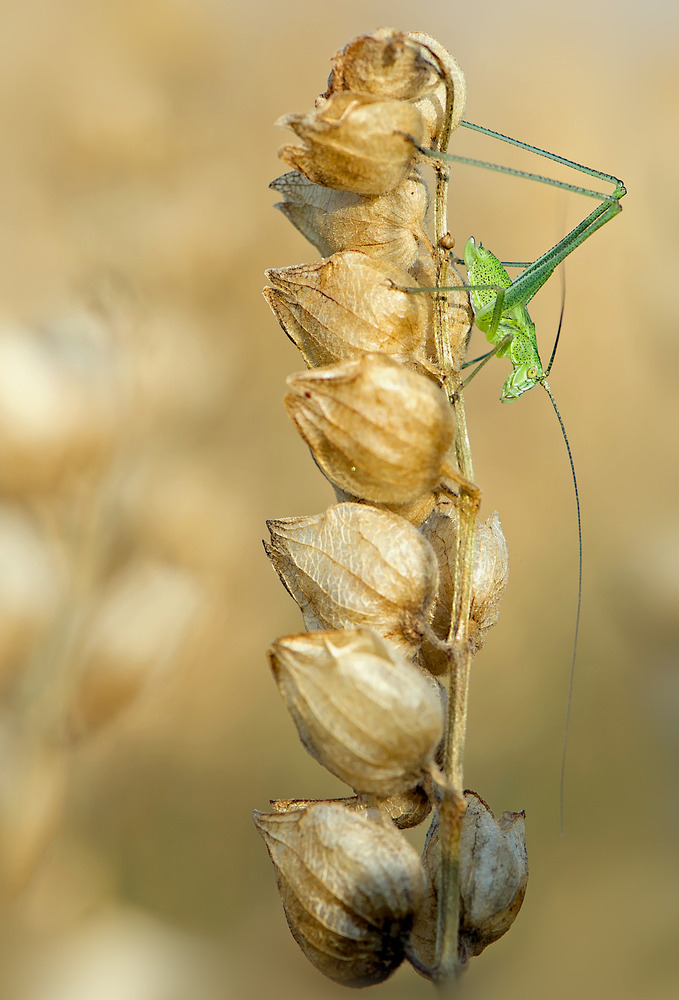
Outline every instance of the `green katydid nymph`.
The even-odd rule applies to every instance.
[[[539,175],[465,157],[434,151],[421,150],[426,155],[436,159],[472,165],[529,179],[597,199],[598,206],[553,247],[527,266],[520,264],[524,269],[515,279],[511,279],[504,264],[489,250],[470,237],[466,243],[462,261],[467,269],[468,284],[426,290],[432,292],[458,292],[466,289],[469,293],[475,324],[493,347],[487,354],[474,360],[480,362],[463,384],[463,388],[493,356],[506,357],[513,366],[502,387],[500,399],[504,402],[516,399],[535,385],[542,385],[548,394],[561,428],[569,459],[576,502],[579,552],[578,594],[561,770],[561,827],[563,832],[564,783],[567,736],[570,717],[582,598],[582,534],[579,492],[571,449],[563,421],[547,379],[551,370],[561,330],[563,310],[549,364],[543,369],[537,345],[535,327],[526,306],[565,258],[622,210],[620,201],[627,191],[624,184],[614,176],[463,120],[460,125],[539,155],[611,184],[614,190],[607,194]]]

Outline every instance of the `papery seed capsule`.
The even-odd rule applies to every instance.
[[[498,514],[494,512],[487,521],[476,525],[469,636],[475,653],[484,645],[487,630],[497,622],[501,603],[508,580],[508,550]],[[430,541],[439,561],[440,583],[431,626],[439,638],[446,640],[450,629],[454,594],[456,547],[459,519],[455,504],[443,498],[421,527],[423,535]],[[423,652],[425,665],[435,674],[447,669],[447,661],[438,649],[428,645]]]
[[[307,751],[326,768],[359,792],[387,796],[413,788],[424,779],[433,763],[434,754],[443,732],[443,708],[437,682],[407,660],[393,647],[369,629],[311,633],[276,640],[269,653],[270,663],[278,686]]]
[[[284,399],[288,414],[311,450],[318,465],[331,481],[353,496],[379,503],[402,504],[412,502],[437,487],[443,479],[455,433],[453,411],[441,389],[425,376],[407,369],[386,355],[370,353],[338,364],[288,376],[287,384],[294,391]]]
[[[397,515],[362,504],[345,503],[331,507],[320,515],[267,521],[272,540],[265,548],[284,584],[300,607],[307,630],[323,630],[369,626],[396,645],[407,656],[413,656],[418,651],[437,587],[436,558],[429,544],[415,527]]]
[[[277,124],[290,127],[303,141],[305,145],[284,145],[278,154],[291,168],[299,170],[313,182],[329,187],[370,195],[380,195],[394,189],[410,172],[424,135],[425,124],[422,115],[413,105],[403,101],[384,99],[365,94],[343,92],[332,95],[308,113],[287,115],[278,120]]]
[[[345,251],[317,263],[268,270],[265,274],[275,288],[265,289],[264,295],[286,333],[301,352],[307,365],[315,367],[329,364],[370,351],[414,359],[426,367],[434,353],[431,341],[433,299],[427,294],[413,294],[400,289],[416,284],[412,276],[402,268],[376,260],[362,253]]]
[[[450,128],[454,129],[462,118],[466,101],[466,82],[460,67],[443,46],[430,36],[417,32],[404,33],[394,29],[382,28],[371,34],[358,37],[351,42],[333,58],[333,68],[326,96],[337,91],[354,91],[411,101],[423,115],[426,122],[426,144],[437,138],[446,118],[447,104],[451,97]]]
[[[525,839],[525,812],[504,812],[498,819],[477,793],[466,791],[467,808],[462,827],[460,848],[461,916],[461,937],[468,954],[474,956],[480,954],[485,947],[506,933],[519,912],[525,895],[529,871]]]
[[[422,177],[415,171],[393,190],[378,196],[367,196],[348,191],[338,191],[312,182],[297,170],[275,179],[269,186],[284,197],[284,202],[275,205],[326,258],[341,250],[355,250],[404,268],[409,268],[417,258],[421,244],[430,247],[430,240],[423,226],[428,204],[428,189]]]
[[[466,811],[463,819],[460,840],[460,950],[465,959],[480,954],[485,947],[506,933],[516,917],[524,899],[528,877],[528,865],[525,841],[525,812],[505,812],[498,819],[479,795],[472,791],[465,791]],[[422,860],[427,877],[427,888],[423,902],[416,914],[408,949],[417,967],[433,965],[435,951],[440,850],[438,821],[435,817],[428,833]]]
[[[363,35],[352,40],[332,58],[333,69],[328,84],[328,94],[341,91],[354,91],[402,100],[416,100],[437,84],[439,77],[427,56],[427,51],[407,34],[397,29],[381,28],[371,34]]]
[[[117,716],[140,694],[153,684],[176,661],[197,623],[205,599],[197,579],[189,573],[164,562],[138,558],[114,575],[101,590],[98,600],[92,602],[74,651],[67,711],[71,738],[79,738],[88,735]]]
[[[320,804],[288,813],[268,814],[254,812],[255,824],[263,837],[276,871],[279,890],[291,932],[310,962],[327,977],[348,986],[364,986],[382,982],[401,964],[414,910],[420,905],[424,890],[424,874],[417,853],[389,821],[357,813],[337,805]]]

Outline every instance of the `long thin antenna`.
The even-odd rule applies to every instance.
[[[571,450],[564,424],[551,389],[546,379],[541,382],[549,396],[560,425],[569,458],[576,503],[579,552],[578,589],[577,606],[572,658],[569,681],[561,765],[560,784],[560,830],[562,837],[564,833],[564,794],[567,744],[573,693],[576,659],[581,610],[583,553],[580,499],[574,464]]]
[[[561,302],[561,307],[557,331],[549,362],[544,372],[545,378],[549,376],[553,365],[561,333],[563,322],[565,306],[566,289],[565,284],[565,267],[560,268],[561,282],[561,289],[562,293]]]

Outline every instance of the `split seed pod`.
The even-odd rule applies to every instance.
[[[400,290],[417,284],[409,272],[398,266],[374,259],[362,253],[345,251],[317,263],[268,270],[265,275],[274,287],[263,290],[265,297],[287,335],[299,349],[309,367],[327,365],[368,351],[413,358],[427,366],[430,352],[427,348],[432,326],[433,300],[427,293],[415,294]]]
[[[417,853],[388,820],[374,819],[336,805],[318,805],[287,813],[254,813],[254,821],[266,844],[277,875],[279,891],[291,932],[308,959],[327,977],[348,986],[365,986],[382,982],[402,963],[414,911],[421,904],[426,879]]]
[[[433,763],[434,754],[443,732],[443,710],[437,682],[407,660],[393,647],[369,629],[311,633],[286,637],[275,641],[268,655],[272,671],[304,746],[317,761],[357,791],[382,796],[392,795],[414,787],[423,780]]]
[[[409,370],[386,355],[370,353],[338,364],[288,376],[287,384],[293,391],[284,398],[288,414],[311,450],[318,465],[330,480],[349,494],[378,503],[405,504],[438,487],[450,467],[448,456],[456,433],[453,411],[441,389],[425,376]]]
[[[362,504],[344,503],[330,508],[320,515],[267,521],[271,537],[265,548],[282,581],[302,611],[305,627],[311,631],[369,626],[393,643],[407,656],[414,656],[419,648],[437,588],[437,564],[433,550],[417,529],[398,515]]]
[[[384,195],[366,196],[349,191],[339,191],[314,183],[296,170],[274,180],[269,186],[284,197],[284,201],[275,205],[317,249],[324,258],[344,249],[358,251],[404,268],[409,268],[416,260],[421,243],[428,247],[431,243],[423,226],[429,199],[427,187],[422,177],[415,170],[398,186]]]
[[[312,181],[323,186],[370,195],[379,195],[391,190],[403,181],[410,171],[425,133],[425,124],[421,113],[411,104],[397,100],[382,99],[370,95],[344,92],[332,95],[309,113],[285,115],[276,124],[290,127],[305,145],[284,145],[278,155],[291,167],[300,171]]]

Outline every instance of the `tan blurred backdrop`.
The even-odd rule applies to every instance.
[[[679,676],[678,672],[679,524],[677,517],[676,383],[679,361],[676,319],[679,127],[678,13],[673,0],[554,2],[350,0],[332,5],[221,0],[9,0],[0,13],[0,324],[0,391],[7,463],[0,475],[0,544],[4,581],[0,802],[4,949],[19,959],[3,963],[2,990],[14,1000],[156,999],[159,970],[170,968],[181,998],[339,997],[306,963],[287,932],[266,854],[250,819],[271,797],[332,795],[341,788],[299,746],[265,663],[270,640],[299,628],[299,615],[273,574],[260,546],[266,517],[317,513],[332,496],[283,413],[284,378],[301,363],[260,297],[264,268],[313,260],[316,254],[271,206],[267,183],[280,172],[275,117],[308,108],[325,84],[331,55],[354,35],[385,25],[428,32],[452,51],[467,73],[470,119],[618,175],[629,186],[623,214],[567,260],[565,326],[551,382],[568,428],[581,488],[585,563],[581,638],[568,756],[565,839],[558,835],[558,776],[576,594],[577,542],[572,486],[558,425],[542,392],[502,408],[497,400],[506,365],[490,365],[468,391],[471,440],[486,513],[499,509],[510,546],[511,582],[500,620],[475,668],[466,779],[497,810],[526,808],[532,877],[522,913],[508,935],[472,964],[466,981],[469,997],[668,999],[678,994]],[[505,259],[533,259],[590,210],[587,200],[461,166],[454,170],[449,224],[460,246],[471,233]],[[557,325],[561,291],[555,278],[531,309],[546,361]],[[464,154],[543,170],[502,145],[468,134],[453,137]],[[386,999],[432,996],[430,987],[405,967],[373,994]],[[36,426],[24,438],[10,429],[15,412]],[[128,968],[148,967],[148,990]]]

